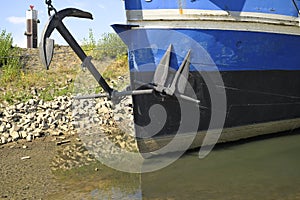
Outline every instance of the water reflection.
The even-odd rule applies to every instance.
[[[249,142],[241,145],[227,145],[217,148],[205,159],[199,160],[198,156],[198,152],[191,152],[187,154],[170,166],[159,171],[142,175],[142,185],[143,199],[223,199],[221,200],[245,199],[300,199],[300,161],[299,157],[300,147],[300,135],[291,135],[288,136]]]
[[[300,147],[300,134],[294,135],[284,136],[248,142],[243,144],[234,144],[219,146],[204,159],[200,160],[198,157],[198,152],[188,152],[184,156],[168,167],[155,172],[142,174],[133,174],[121,172],[106,167],[100,163],[95,163],[89,166],[75,169],[66,172],[62,171],[54,172],[59,182],[63,184],[66,189],[62,194],[54,194],[47,199],[127,199],[133,200],[142,199],[146,200],[151,199],[166,199],[170,200],[185,199],[216,199],[229,200],[265,199],[263,200],[274,199],[291,200],[300,199],[300,161],[299,157]]]

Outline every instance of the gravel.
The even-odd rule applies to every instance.
[[[74,153],[63,154],[54,159],[52,170],[62,169],[67,170],[76,167],[87,165],[91,162],[95,161],[95,155],[90,154],[104,155],[115,154],[119,148],[123,149],[127,151],[136,152],[137,148],[136,142],[134,136],[134,128],[132,106],[132,101],[131,97],[126,97],[119,104],[113,105],[108,99],[74,100],[67,96],[56,97],[53,101],[46,102],[35,97],[23,103],[19,103],[7,107],[1,106],[0,115],[0,146],[5,144],[19,141],[26,142],[32,142],[41,137],[49,136],[60,145],[65,146],[64,139],[69,136],[78,136],[80,141],[75,144],[74,148],[70,147],[68,151]],[[88,150],[82,151],[83,148]]]

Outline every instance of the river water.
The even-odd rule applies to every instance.
[[[198,159],[198,151],[192,151],[187,153],[171,165],[161,170],[155,172],[142,174],[129,174],[116,171],[104,166],[99,163],[89,167],[73,170],[67,174],[58,174],[59,179],[68,185],[70,189],[68,193],[79,199],[154,199],[158,200],[163,199],[173,200],[182,199],[186,200],[191,199],[200,199],[241,200],[254,199],[271,200],[275,199],[290,200],[300,199],[300,134],[293,134],[293,135],[264,138],[254,140],[223,145],[218,145],[205,159]],[[56,194],[55,198],[61,197]]]

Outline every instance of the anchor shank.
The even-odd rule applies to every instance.
[[[57,29],[58,31],[67,42],[80,59],[86,65],[87,69],[88,69],[99,84],[104,90],[104,91],[108,93],[110,97],[111,97],[113,89],[111,88],[93,64],[90,59],[87,62],[87,56],[75,39],[69,31],[61,21],[60,21],[57,27]]]

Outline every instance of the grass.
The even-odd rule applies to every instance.
[[[75,55],[73,51],[56,45],[55,49],[64,53],[55,54],[49,71],[43,70],[42,65],[37,57],[38,52],[33,50],[29,52],[35,52],[28,57],[28,52],[29,51],[18,48],[12,48],[13,41],[11,35],[6,33],[6,31],[2,31],[0,35],[0,103],[7,102],[5,103],[11,104],[18,102],[24,102],[34,97],[31,90],[36,90],[40,98],[46,101],[53,100],[56,96],[69,95],[74,92],[74,81],[80,70],[80,60],[74,61]],[[85,39],[82,49],[86,49],[87,54],[91,54],[97,62],[105,62],[106,59],[113,60],[102,74],[105,79],[109,82],[128,73],[126,49],[125,45],[116,34],[109,33],[102,35],[102,37],[97,43],[94,37],[91,29],[89,35],[89,39]],[[96,91],[101,92],[102,90],[99,86]],[[24,70],[24,63],[26,64],[25,68],[29,68],[29,70]],[[118,85],[114,83],[113,87],[116,88]],[[74,80],[71,82],[67,80]]]
[[[5,103],[12,104],[18,102],[25,102],[30,99],[34,97],[31,90],[37,90],[39,97],[45,101],[49,101],[53,99],[58,96],[71,95],[74,90],[74,81],[80,69],[79,67],[75,68],[72,68],[69,66],[57,64],[60,66],[45,71],[41,65],[37,67],[41,70],[31,70],[23,71],[20,67],[16,68],[12,68],[5,72],[6,69],[0,69],[1,76],[0,77],[0,82],[1,86],[0,91],[0,103],[7,102]],[[121,56],[115,61],[111,63],[103,73],[104,78],[108,81],[117,79],[118,77],[128,73],[127,60],[127,56]],[[103,91],[99,86],[98,92]],[[68,83],[65,83],[69,80],[74,80]],[[114,87],[118,87],[115,84]]]
[[[32,94],[33,90],[37,90],[40,99],[47,101],[53,100],[55,97],[60,96],[68,95],[72,94],[74,83],[66,84],[63,82],[58,81],[56,78],[58,74],[56,73],[38,73],[32,74],[34,73],[30,73],[25,75],[20,79],[12,81],[14,82],[9,82],[5,84],[1,84],[4,91],[0,97],[0,102],[6,101],[10,104],[17,102],[25,102],[35,96]],[[62,77],[60,80],[64,80]],[[67,78],[64,79],[67,80]]]

